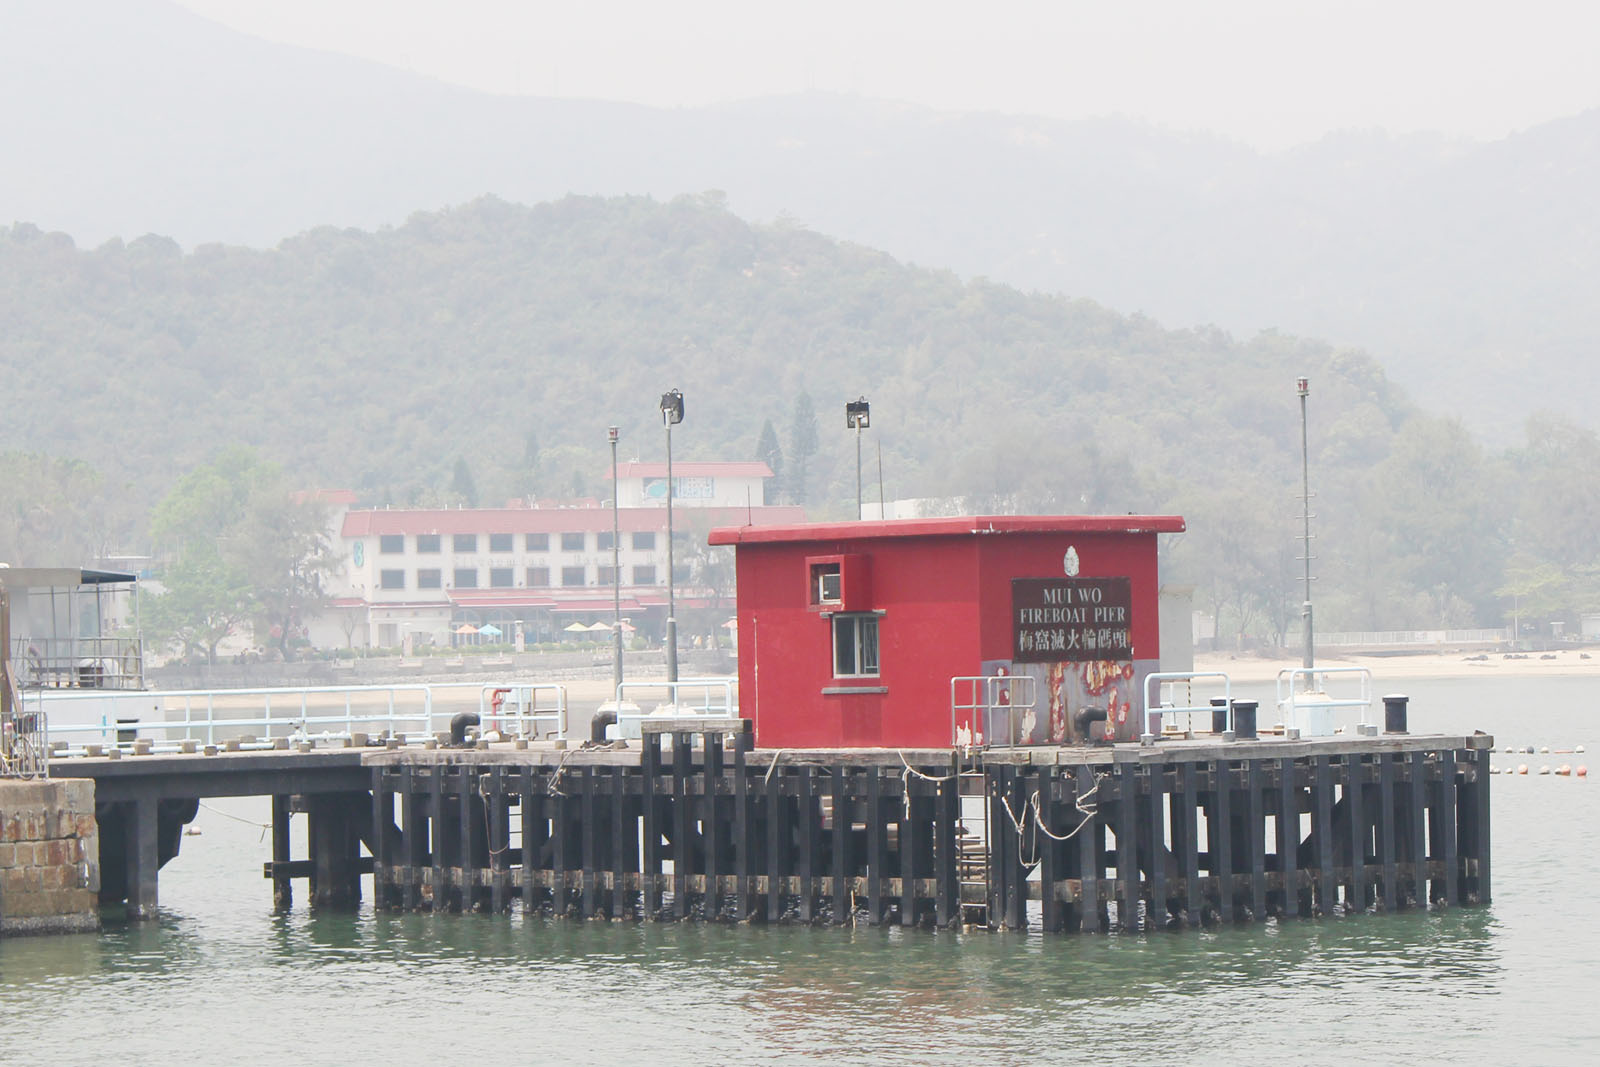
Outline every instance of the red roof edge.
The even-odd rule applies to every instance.
[[[917,537],[938,537],[1033,533],[1182,533],[1187,529],[1183,517],[1167,515],[1111,515],[1103,516],[974,516],[800,524],[785,526],[759,526],[719,527],[710,531],[709,545],[723,545]]]

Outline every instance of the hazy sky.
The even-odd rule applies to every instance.
[[[356,55],[492,92],[624,100],[666,106],[704,104],[811,88],[916,102],[947,110],[995,110],[1071,118],[1123,113],[1177,128],[1212,130],[1270,149],[1309,140],[1333,129],[1433,130],[1484,139],[1600,105],[1600,4],[1574,0],[1336,0],[1061,0],[1051,3],[1022,0],[810,0],[780,4],[755,0],[278,0],[178,0],[195,12],[270,39]]]

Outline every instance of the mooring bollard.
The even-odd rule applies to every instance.
[[[1211,730],[1213,734],[1220,735],[1228,731],[1228,701],[1226,697],[1211,697],[1209,702],[1213,709]]]
[[[1400,693],[1382,696],[1385,714],[1385,733],[1396,734],[1403,734],[1408,732],[1407,719],[1408,697]]]
[[[1234,730],[1237,739],[1257,739],[1257,716],[1258,702],[1249,700],[1234,700],[1232,706]]]

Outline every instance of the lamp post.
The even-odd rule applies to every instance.
[[[857,489],[858,521],[862,519],[862,477],[861,454],[861,431],[870,426],[870,406],[863,396],[854,401],[848,401],[846,407],[847,427],[856,430],[857,472]]]
[[[668,613],[666,621],[666,665],[668,682],[676,684],[678,677],[676,620],[675,615],[674,558],[672,504],[675,488],[672,475],[671,429],[673,425],[681,423],[684,415],[684,400],[680,390],[674,389],[661,396],[660,405],[666,436],[667,557]],[[676,702],[675,691],[672,699]]]
[[[1309,378],[1302,377],[1297,379],[1297,392],[1300,400],[1302,432],[1303,514],[1304,601],[1302,610],[1303,632],[1303,667],[1307,669],[1314,667],[1313,631],[1313,618],[1311,598],[1311,563],[1312,559],[1309,504],[1310,498],[1307,435],[1307,403],[1309,392]],[[1310,685],[1312,680],[1308,677],[1305,684]]]
[[[619,428],[611,425],[608,429],[608,439],[611,449],[613,493],[612,503],[613,521],[613,589],[614,611],[613,633],[614,637],[613,698],[620,701],[620,689],[623,679],[623,645],[620,608],[620,545],[618,461]]]

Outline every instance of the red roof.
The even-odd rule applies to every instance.
[[[984,516],[775,525],[724,527],[711,530],[710,545],[723,545],[892,538],[965,536],[1029,533],[1182,533],[1186,528],[1183,518],[1176,516],[1126,515],[1118,516]]]
[[[673,477],[747,477],[770,478],[775,475],[767,464],[761,461],[706,462],[686,462],[680,461],[673,464]],[[632,461],[618,464],[618,478],[649,477],[665,477],[667,472],[666,463]],[[608,470],[605,474],[606,481],[611,478]]]
[[[341,533],[346,538],[391,534],[452,534],[608,532],[613,528],[611,508],[584,508],[448,509],[388,509],[351,511],[346,514]],[[682,507],[675,509],[680,527],[700,516],[714,525],[752,521],[758,524],[792,524],[804,520],[803,508],[794,506],[761,506],[753,507]],[[618,521],[622,532],[664,531],[665,527],[665,508],[619,508]]]

